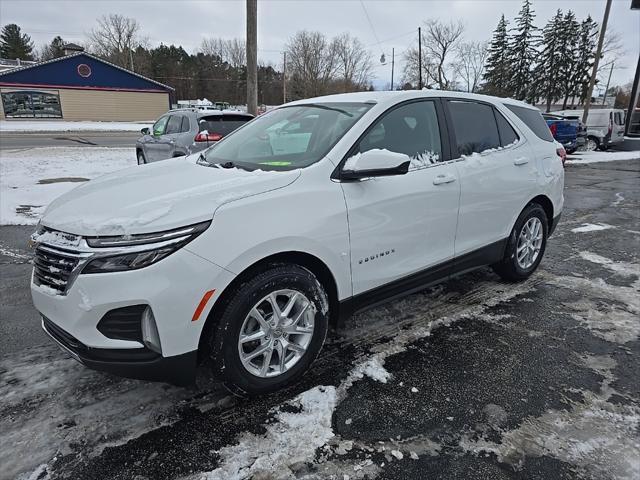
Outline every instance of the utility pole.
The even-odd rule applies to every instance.
[[[253,115],[257,115],[258,90],[257,85],[257,0],[246,0],[246,48],[247,70],[247,112]]]
[[[283,69],[283,104],[286,103],[286,65],[287,67],[286,60],[286,52],[284,52]]]
[[[605,105],[606,104],[606,100],[609,87],[613,69],[614,69],[614,64],[612,61],[612,63],[605,91],[603,97],[603,99],[602,104]]]
[[[129,51],[130,57],[130,70],[133,71],[134,71],[133,55],[133,51],[130,47]]]
[[[392,48],[392,62],[391,81],[391,91],[395,90],[394,89],[394,59],[395,57],[394,48]]]
[[[418,27],[418,44],[419,48],[418,52],[419,56],[418,62],[419,70],[418,91],[422,89],[422,65],[421,44],[421,27]]]
[[[607,0],[604,16],[600,31],[598,44],[591,77],[590,80],[583,115],[582,122],[586,124],[591,103],[591,99],[598,69],[599,62],[601,55],[608,21],[612,0]]]

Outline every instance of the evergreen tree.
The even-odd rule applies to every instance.
[[[578,43],[573,55],[575,55],[573,73],[570,83],[570,91],[564,100],[565,108],[569,97],[578,97],[579,103],[583,103],[586,99],[595,54],[598,31],[598,25],[589,15],[580,25]]]
[[[488,49],[488,54],[485,71],[483,78],[485,82],[483,91],[488,94],[505,97],[510,96],[509,86],[511,73],[510,72],[508,55],[509,51],[509,40],[507,31],[508,23],[505,18],[503,13],[501,18],[493,34],[492,40]]]
[[[520,100],[531,99],[533,96],[531,91],[531,87],[533,82],[533,71],[538,53],[537,48],[539,41],[537,30],[533,22],[535,15],[531,7],[531,0],[524,0],[523,6],[515,20],[516,27],[512,30],[515,32],[510,41],[508,58],[511,66],[511,75],[510,90],[515,98]]]
[[[19,26],[15,24],[8,24],[3,27],[0,33],[0,57],[10,59],[33,60],[33,49],[34,45],[29,35],[21,33],[21,30]]]
[[[572,93],[573,86],[572,84],[578,56],[579,52],[578,47],[578,40],[580,36],[580,25],[573,12],[569,10],[562,20],[562,26],[560,34],[559,51],[559,55],[561,62],[558,67],[558,76],[563,104],[563,109],[566,108],[566,104],[569,97]]]
[[[44,61],[53,59],[58,58],[64,56],[64,49],[65,41],[60,36],[56,36],[51,42],[51,43],[43,47],[40,56],[40,60]]]
[[[534,82],[532,82],[529,92],[530,98],[536,99],[542,97],[546,103],[546,111],[549,112],[552,103],[560,98],[562,92],[562,88],[560,71],[565,60],[563,56],[565,38],[563,33],[564,21],[562,11],[558,9],[555,16],[547,23],[542,32],[542,50],[537,60],[537,64],[533,73]]]

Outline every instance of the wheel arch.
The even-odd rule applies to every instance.
[[[307,269],[313,273],[325,289],[329,298],[330,314],[330,326],[338,326],[339,316],[339,306],[337,284],[334,276],[328,266],[319,258],[309,253],[298,251],[286,251],[273,254],[256,261],[241,272],[224,289],[208,314],[200,335],[198,349],[200,362],[208,357],[210,343],[208,340],[212,334],[217,321],[228,304],[233,294],[246,280],[259,274],[276,265],[289,264],[298,265]]]
[[[547,217],[547,221],[550,228],[550,226],[554,218],[554,208],[553,204],[551,200],[548,196],[544,195],[539,195],[531,199],[527,204],[527,206],[534,203],[540,205],[544,210]],[[522,213],[523,209],[520,213]]]

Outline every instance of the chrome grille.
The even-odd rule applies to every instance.
[[[62,294],[65,294],[73,278],[75,270],[82,256],[79,252],[75,252],[57,247],[41,244],[36,247],[34,259],[34,282],[36,285],[49,287],[57,291]]]

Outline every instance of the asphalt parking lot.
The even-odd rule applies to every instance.
[[[187,389],[122,379],[86,370],[45,339],[27,293],[30,271],[26,239],[33,227],[0,227],[0,466],[0,478],[137,479],[323,478],[440,479],[640,479],[640,160],[567,166],[565,212],[538,272],[529,281],[515,285],[503,283],[487,268],[353,317],[344,330],[333,333],[311,372],[295,387],[261,399],[234,398],[203,374],[198,387]]]

